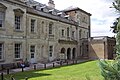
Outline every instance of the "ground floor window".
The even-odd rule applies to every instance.
[[[35,52],[35,45],[31,45],[30,48],[31,58],[32,58],[36,57],[34,56]]]
[[[0,59],[3,59],[3,43],[0,43]]]
[[[52,57],[53,53],[53,46],[49,46],[49,56]]]
[[[15,43],[14,47],[15,45],[14,49],[15,53],[15,58],[20,58],[21,48],[21,43]]]

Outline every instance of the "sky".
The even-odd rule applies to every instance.
[[[111,26],[112,26],[113,21],[114,23],[115,17],[116,19],[118,15],[115,9],[109,7],[113,6],[112,5],[113,0],[68,0],[70,1],[66,0],[54,0],[55,4],[55,8],[59,10],[61,10],[65,9],[69,7],[78,7],[92,14],[91,19],[91,34],[92,38],[94,36],[107,36],[112,37],[116,34],[112,33],[112,31],[110,27]],[[44,4],[48,4],[48,1],[50,0],[34,0]]]

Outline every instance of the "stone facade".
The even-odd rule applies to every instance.
[[[67,10],[60,11],[54,8],[55,5],[51,7],[50,6],[51,5],[49,2],[49,7],[45,5],[32,0],[1,0],[0,3],[0,64],[7,63],[14,63],[23,60],[23,61],[27,60],[31,63],[44,62],[52,61],[60,59],[75,59],[80,58],[82,53],[80,50],[82,50],[82,45],[84,37],[85,38],[89,38],[90,36],[90,18],[91,14],[84,11],[78,8],[77,9]],[[83,15],[84,17],[85,15],[85,20],[84,19]]]
[[[93,37],[89,39],[89,58],[92,59],[113,59],[114,58],[115,50],[115,45],[116,43],[115,38],[111,37],[113,38],[110,37],[105,36],[101,37]]]

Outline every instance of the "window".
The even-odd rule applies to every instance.
[[[0,43],[0,59],[3,59],[3,43]]]
[[[82,22],[87,23],[87,18],[85,16],[82,18]]]
[[[76,31],[72,31],[72,38],[74,38],[75,32]]]
[[[4,25],[4,20],[5,16],[4,18],[4,12],[0,12],[0,27],[3,27]]]
[[[35,20],[33,19],[31,19],[31,32],[35,32]]]
[[[52,57],[53,51],[53,46],[49,46],[49,56]]]
[[[35,51],[35,47],[36,46],[32,45],[30,47],[31,58],[34,58]]]
[[[67,37],[69,37],[69,28],[67,28]]]
[[[42,22],[42,33],[44,33],[44,22]]]
[[[15,19],[14,23],[15,27],[15,30],[19,30],[18,31],[22,30],[22,20],[24,12],[24,11],[18,8],[17,9],[13,9],[15,15]]]
[[[62,37],[64,37],[64,30],[62,28]]]
[[[52,28],[53,24],[51,22],[49,25],[49,34],[52,34]]]
[[[82,30],[80,30],[79,33],[79,39],[81,39],[82,34]]]
[[[15,15],[15,28],[16,30],[20,30],[21,24],[21,16],[17,15]]]
[[[87,38],[89,38],[89,32],[87,32]]]
[[[16,43],[15,46],[14,50],[15,48],[14,52],[15,50],[15,58],[20,58],[21,48],[21,44],[20,43]]]

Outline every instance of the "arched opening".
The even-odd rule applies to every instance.
[[[69,47],[67,50],[67,59],[70,60],[71,58],[71,49]]]
[[[65,48],[62,48],[61,51],[61,53],[65,53]]]
[[[65,59],[65,48],[62,48],[60,54],[60,59]]]
[[[76,57],[76,48],[73,48],[72,53],[72,59],[75,59]]]

